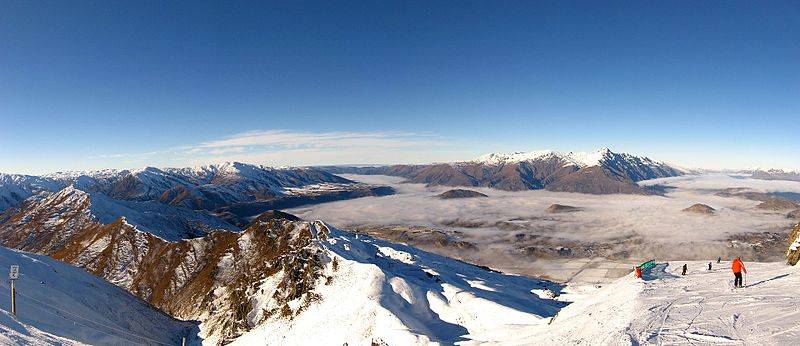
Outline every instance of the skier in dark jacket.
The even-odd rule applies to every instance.
[[[717,262],[718,264],[721,263],[721,257],[718,257]]]
[[[712,264],[710,261],[708,264],[708,269],[709,271],[712,270]]]
[[[686,275],[687,271],[688,267],[687,269],[687,264],[684,264],[682,268],[682,275]]]

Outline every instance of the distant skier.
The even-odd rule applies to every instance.
[[[682,268],[682,275],[686,275],[688,267],[687,268],[687,264],[684,264]]]
[[[712,270],[712,262],[709,262],[708,265],[708,269],[709,271]]]
[[[747,273],[747,271],[740,257],[736,257],[732,262],[731,268],[733,272],[735,277],[734,282],[734,287],[743,287],[742,282],[742,272]]]
[[[721,257],[718,257],[717,262],[718,264],[721,263]]]

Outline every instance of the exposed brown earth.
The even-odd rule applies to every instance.
[[[552,204],[545,210],[549,213],[563,213],[574,212],[582,210],[582,208],[572,206],[557,204]]]
[[[758,201],[766,201],[775,197],[767,193],[750,191],[748,188],[728,188],[720,191],[715,194],[715,195],[723,197],[738,197]]]
[[[689,207],[682,210],[682,211],[687,212],[708,215],[713,215],[716,211],[716,209],[704,204],[697,203]]]
[[[793,228],[789,236],[788,241],[789,245],[786,253],[787,263],[791,265],[796,265],[800,260],[800,247],[796,246],[797,243],[800,243],[800,222],[793,227]]]
[[[755,232],[753,233],[742,233],[733,235],[728,238],[729,246],[725,249],[726,251],[722,254],[723,258],[732,258],[739,256],[746,260],[765,262],[778,260],[781,253],[785,252],[786,246],[786,233],[772,232]]]
[[[485,197],[489,197],[482,193],[476,191],[461,189],[452,189],[438,195],[436,196],[441,199],[451,199],[468,198]]]
[[[794,210],[800,208],[800,204],[791,200],[783,198],[772,198],[763,202],[756,206],[756,208],[764,210],[780,211],[789,210]]]
[[[773,199],[778,199],[791,200],[795,201],[800,200],[800,194],[791,192],[773,192],[767,193],[763,192],[753,191],[747,188],[743,188],[730,188],[724,189],[716,193],[715,195],[723,197],[737,197],[751,200],[764,202]]]
[[[465,250],[474,251],[479,249],[474,243],[458,239],[458,232],[447,232],[426,227],[404,226],[366,226],[364,227],[358,227],[355,231],[391,241],[404,243],[426,250],[446,249],[457,250]]]

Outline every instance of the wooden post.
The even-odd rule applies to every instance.
[[[16,296],[15,287],[15,280],[10,280],[11,284],[11,309],[12,315],[16,316],[16,305],[15,294]]]

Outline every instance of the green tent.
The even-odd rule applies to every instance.
[[[638,267],[642,269],[646,269],[654,267],[656,265],[656,261],[654,259],[652,260],[651,260],[641,263]]]

